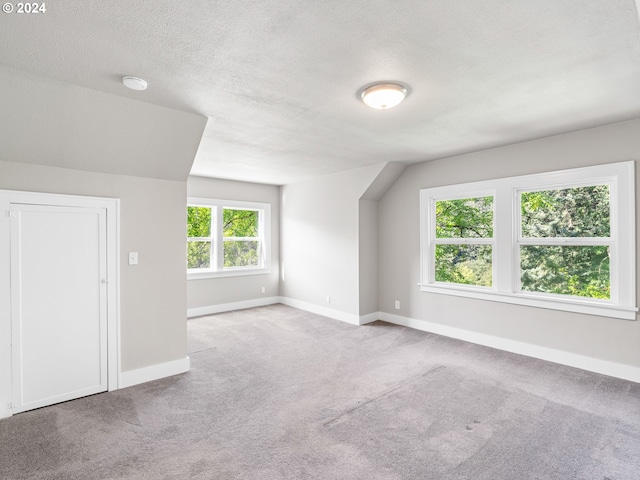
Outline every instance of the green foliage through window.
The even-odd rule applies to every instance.
[[[224,267],[237,267],[258,266],[259,262],[258,250],[259,246],[257,241],[224,241]]]
[[[610,193],[608,184],[521,193],[521,231],[524,239],[563,239],[606,238],[610,236]],[[524,245],[520,247],[521,289],[525,291],[541,292],[604,299],[610,299],[610,255],[609,246],[604,245]]]
[[[210,268],[211,264],[211,242],[203,242],[195,241],[187,243],[187,255],[188,267],[189,269],[200,268]]]
[[[259,219],[259,212],[255,210],[249,210],[229,209],[225,208],[223,211],[223,237],[258,237]]]
[[[211,237],[211,208],[205,207],[189,206],[187,209],[187,237]]]
[[[436,238],[491,238],[493,235],[493,197],[488,196],[484,197],[449,200],[441,200],[436,202]]]
[[[493,196],[447,200],[438,200],[435,204],[436,241],[435,250],[435,281],[481,286],[491,286],[493,277],[492,258],[493,246],[484,244],[474,244],[473,239],[489,239],[493,237],[493,225],[494,219]],[[439,243],[438,239],[454,240],[453,243]],[[455,242],[456,239],[466,239],[464,244]]]
[[[259,243],[254,239],[258,236],[259,228],[259,212],[254,210],[230,209],[226,208],[223,211],[223,238],[234,238],[234,241],[224,240],[224,268],[230,268],[237,267],[258,266],[259,262]]]
[[[520,252],[521,274],[521,289],[524,291],[541,292],[604,299],[610,299],[610,254],[608,246],[521,246]]]
[[[441,244],[435,246],[435,256],[436,260],[435,269],[435,279],[439,282],[447,282],[490,287],[492,284],[492,245],[459,245]]]
[[[525,192],[521,193],[522,237],[527,238],[564,237],[610,237],[610,210],[609,185],[601,185],[532,192]]]
[[[198,268],[210,268],[211,264],[211,225],[212,221],[211,208],[194,206],[187,206],[187,238],[207,239],[209,241],[188,241],[187,246],[187,268],[191,269]]]

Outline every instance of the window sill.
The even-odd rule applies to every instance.
[[[260,275],[272,273],[270,268],[248,269],[243,269],[239,268],[239,269],[220,271],[209,271],[187,272],[187,280],[193,280],[215,278],[234,277],[239,276]]]
[[[419,284],[421,291],[425,292],[449,295],[527,306],[609,317],[630,320],[636,320],[637,307],[627,307],[596,301],[553,298],[531,294],[498,292],[480,287],[476,288],[469,288],[454,286],[434,284]]]

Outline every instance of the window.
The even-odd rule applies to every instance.
[[[622,163],[421,190],[421,290],[426,291],[630,319],[635,319],[635,233],[634,162]]]
[[[434,255],[435,261],[435,281],[440,282],[446,282],[487,287],[491,287],[493,283],[493,250],[494,246],[493,231],[493,194],[468,198],[439,200],[435,200],[435,237],[433,241],[435,249]]]
[[[187,209],[187,266],[189,279],[198,278],[268,273],[270,265],[270,204],[189,198]]]
[[[610,299],[610,248],[611,244],[610,225],[610,185],[605,183],[594,185],[537,191],[521,191],[518,195],[520,206],[518,249],[520,269],[520,290],[547,293],[606,299]]]

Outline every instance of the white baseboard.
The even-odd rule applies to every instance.
[[[384,312],[376,312],[360,316],[285,297],[270,297],[262,299],[218,305],[189,310],[189,317],[279,303],[348,323],[354,325],[363,325],[379,320],[461,340],[535,358],[610,376],[640,383],[640,368],[563,351],[471,331],[448,326],[424,320],[412,318]]]
[[[218,313],[262,306],[280,303],[286,305],[348,323],[354,325],[363,325],[380,319],[379,312],[376,312],[362,316],[347,313],[337,310],[286,297],[269,297],[251,300],[187,309],[187,317],[190,318]]]
[[[8,418],[12,416],[13,414],[12,410],[7,408],[0,408],[0,419]]]
[[[369,313],[371,314],[361,315],[359,318],[359,325],[364,325],[381,319],[380,316],[380,312]]]
[[[120,373],[118,389],[120,389],[159,379],[189,371],[190,367],[190,360],[188,356],[182,359],[124,372]],[[11,417],[15,413],[14,409],[0,408],[0,419]]]
[[[360,317],[354,314],[350,314],[340,311],[293,299],[286,297],[280,297],[280,303],[296,308],[338,320],[355,325],[360,325]]]
[[[124,388],[155,380],[187,372],[190,368],[190,358],[186,357],[181,359],[125,372],[120,373],[119,388]]]
[[[569,366],[593,372],[640,383],[640,368],[553,349],[461,329],[423,320],[416,319],[383,312],[378,312],[379,319],[387,322],[457,339],[510,352]]]
[[[191,308],[187,310],[187,317],[190,318],[218,313],[256,307],[274,304],[281,303],[281,297],[265,297],[250,300],[200,307]]]

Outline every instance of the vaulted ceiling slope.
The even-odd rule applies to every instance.
[[[17,70],[0,67],[0,161],[37,164],[97,172],[184,181],[188,178],[206,122],[206,117],[180,111],[30,74]]]
[[[172,0],[145,2],[67,0],[48,4],[46,14],[2,14],[0,65],[159,106],[207,116],[208,120],[191,173],[198,175],[278,184],[387,161],[414,163],[623,120],[640,117],[640,28],[635,0],[439,1],[434,0],[285,2],[279,0],[194,2]],[[364,106],[355,95],[361,86],[377,80],[401,80],[411,87],[407,101],[390,111],[374,111]],[[118,80],[126,73],[143,77],[150,83],[146,92],[126,92]]]

